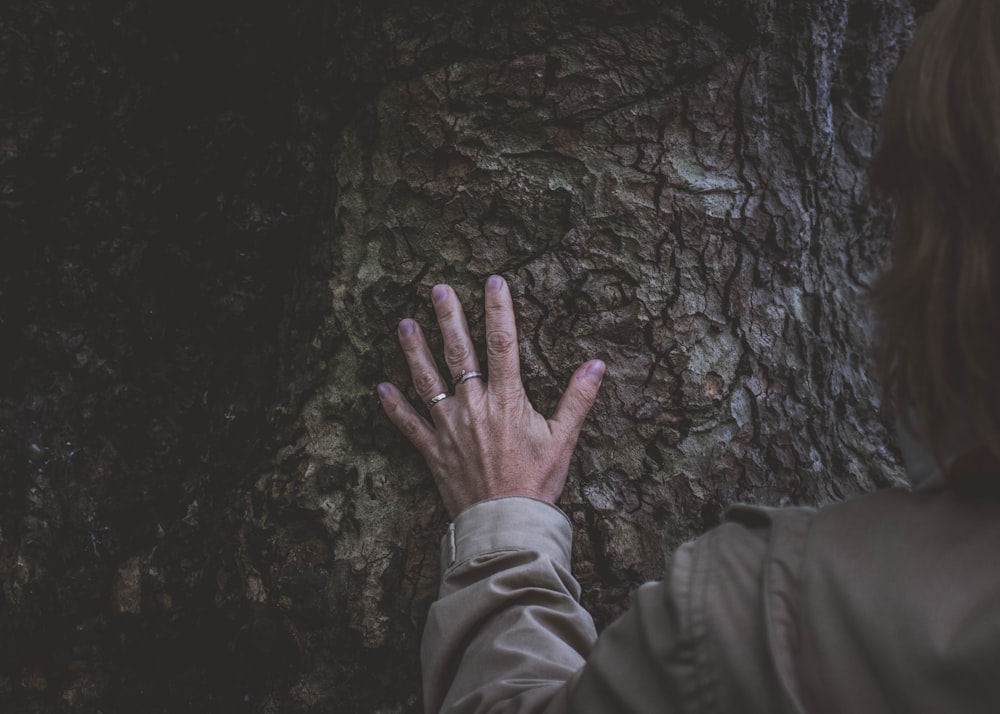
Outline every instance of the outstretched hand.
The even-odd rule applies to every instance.
[[[442,336],[449,378],[441,375],[419,325],[409,318],[399,322],[398,334],[419,397],[428,406],[430,421],[418,413],[394,384],[378,384],[378,394],[387,415],[420,452],[429,465],[447,510],[453,518],[478,501],[505,496],[527,496],[555,503],[564,488],[570,459],[584,420],[594,402],[606,367],[599,359],[586,362],[576,370],[552,417],[547,420],[532,407],[523,388],[512,298],[505,280],[491,275],[486,286],[485,311],[488,376],[469,376],[481,370],[459,299],[449,285],[436,285],[431,293]]]

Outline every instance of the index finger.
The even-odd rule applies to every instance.
[[[489,391],[502,395],[511,395],[521,390],[520,363],[516,327],[512,300],[508,285],[500,276],[494,275],[487,280],[485,300],[485,318],[487,357],[489,374],[488,385]]]

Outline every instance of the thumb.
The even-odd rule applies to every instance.
[[[570,383],[560,400],[553,416],[549,421],[550,430],[575,443],[583,423],[595,401],[607,366],[600,360],[591,360],[580,366],[571,378]]]

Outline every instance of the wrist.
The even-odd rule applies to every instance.
[[[498,551],[517,550],[539,551],[568,568],[570,562],[572,530],[571,522],[563,511],[550,502],[523,496],[503,496],[479,501],[457,515],[442,543],[442,570],[475,557]]]

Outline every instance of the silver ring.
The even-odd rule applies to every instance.
[[[443,400],[449,397],[450,395],[446,393],[440,393],[430,399],[426,404],[427,408],[429,409]]]
[[[456,386],[463,383],[468,380],[474,378],[484,378],[484,375],[478,371],[467,371],[463,370],[460,374],[454,377],[452,382],[453,386]]]

